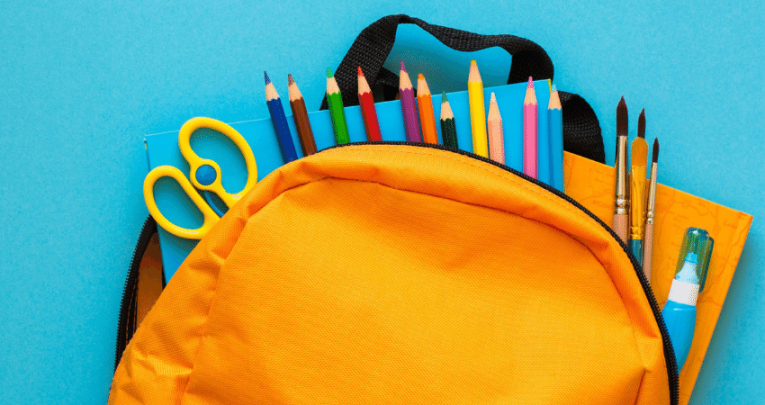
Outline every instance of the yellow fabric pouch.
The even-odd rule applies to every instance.
[[[607,225],[570,198],[521,174],[477,156],[432,146],[404,144],[367,144],[336,147],[296,161],[273,172],[237,203],[196,247],[167,286],[130,341],[115,374],[108,403],[113,405],[144,404],[536,404],[676,404],[678,374],[659,308],[642,271]]]

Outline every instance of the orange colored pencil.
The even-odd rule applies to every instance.
[[[438,137],[433,106],[431,93],[429,89],[426,81],[423,75],[419,73],[418,77],[417,100],[421,127],[424,143],[438,144]]]

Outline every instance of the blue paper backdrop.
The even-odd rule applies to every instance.
[[[633,125],[642,106],[646,108],[648,138],[661,137],[661,182],[755,215],[755,221],[691,401],[695,404],[759,403],[764,396],[765,281],[762,227],[765,169],[761,161],[765,152],[763,102],[763,2],[711,0],[682,7],[667,1],[577,2],[556,0],[543,3],[458,1],[363,3],[347,0],[309,4],[295,0],[263,3],[237,1],[104,2],[76,0],[41,2],[4,1],[0,29],[0,139],[3,226],[0,230],[0,392],[5,404],[105,404],[113,365],[116,322],[123,283],[139,228],[147,213],[140,190],[147,167],[143,145],[144,134],[178,129],[189,117],[204,115],[230,122],[267,117],[263,94],[262,70],[281,81],[291,72],[298,81],[311,109],[317,108],[324,91],[324,68],[337,66],[358,31],[385,14],[406,13],[437,24],[488,34],[512,33],[539,42],[553,58],[558,86],[584,95],[601,119],[608,161],[613,161],[614,110],[620,95],[626,96]],[[477,57],[487,87],[503,83],[511,60],[499,50],[460,55],[412,27],[401,28],[390,66],[403,57],[410,71],[426,73],[433,92],[465,89],[467,60]]]

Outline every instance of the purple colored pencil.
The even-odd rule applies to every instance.
[[[404,122],[406,136],[407,142],[422,142],[417,106],[415,99],[413,86],[402,60],[401,65],[399,90],[400,92],[400,98]]]

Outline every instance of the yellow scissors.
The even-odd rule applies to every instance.
[[[230,126],[218,120],[202,117],[196,117],[186,122],[182,127],[179,134],[179,147],[182,155],[190,165],[190,182],[178,168],[171,166],[160,166],[150,171],[145,180],[143,189],[145,199],[149,212],[161,227],[172,234],[186,239],[201,239],[217,222],[220,218],[210,205],[202,199],[196,189],[216,194],[226,206],[230,208],[257,183],[257,168],[255,158],[251,149],[242,135]],[[239,193],[231,194],[224,189],[221,182],[221,168],[214,160],[200,158],[192,149],[190,142],[191,135],[199,128],[208,128],[223,134],[233,141],[244,157],[248,174],[245,186]],[[202,226],[196,229],[183,228],[172,223],[160,212],[154,197],[154,185],[162,177],[168,177],[176,180],[194,204],[202,212],[204,219]]]

